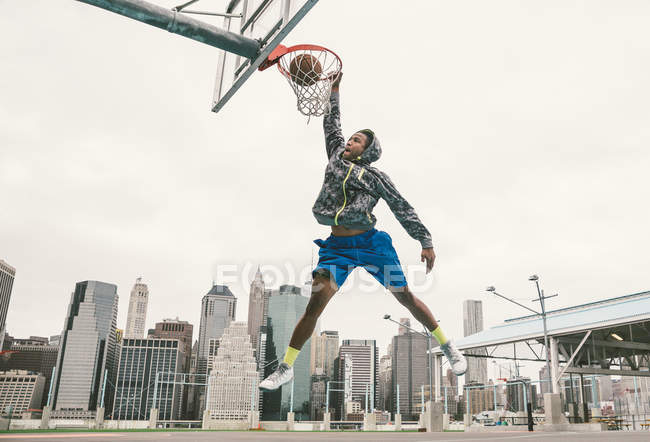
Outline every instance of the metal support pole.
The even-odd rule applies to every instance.
[[[104,408],[105,391],[107,379],[107,370],[105,370],[104,373],[104,377],[102,385],[101,396],[100,407],[103,408]]]
[[[638,395],[639,390],[637,382],[637,376],[634,376],[633,379],[634,388],[635,392],[635,402],[636,414],[638,415],[642,414],[639,411],[640,406],[639,397],[639,393]]]
[[[435,355],[434,359],[435,379],[434,384],[435,388],[434,393],[435,400],[431,396],[431,391],[430,394],[430,401],[434,401],[439,402],[440,400],[441,374],[441,355]]]
[[[153,404],[152,408],[157,408],[156,406],[157,392],[158,388],[158,384],[159,376],[160,372],[157,372],[155,377],[155,381],[153,399]]]
[[[95,6],[159,28],[244,57],[251,59],[257,56],[260,49],[260,42],[232,32],[226,31],[210,24],[199,21],[180,12],[173,11],[141,0],[77,0],[83,3]]]
[[[447,390],[448,386],[445,386],[444,389],[444,413],[447,414],[448,414],[448,402],[447,395],[448,397]]]
[[[428,372],[429,378],[429,400],[432,400],[433,382],[433,369],[434,369],[432,356],[432,334],[430,331],[427,336],[428,340],[428,350],[429,358],[428,356],[429,368]],[[436,368],[437,370],[437,363]]]
[[[254,379],[252,379],[251,384],[252,382],[251,395],[251,411],[253,414],[254,410],[255,400],[255,396],[256,384],[255,386],[256,380]]]
[[[535,282],[538,293],[542,314],[543,327],[545,346],[545,351],[547,371],[547,377],[550,382],[551,379],[551,373],[549,351],[549,347],[547,327],[547,322],[545,306],[545,297],[540,289],[538,280],[535,280]]]
[[[370,384],[371,393],[370,402],[371,406],[370,407],[371,412],[374,413],[375,407],[374,399],[375,397],[375,387],[373,382],[372,384]]]
[[[551,391],[554,394],[559,394],[559,381],[558,377],[559,367],[558,342],[556,337],[550,337],[551,363],[551,382],[552,386]]]
[[[397,401],[397,414],[401,414],[400,411],[400,391],[399,384],[396,385]]]
[[[471,415],[470,407],[470,403],[469,390],[467,387],[463,387],[465,388],[466,404],[466,412],[465,414]]]
[[[493,393],[494,407],[494,411],[498,410],[497,409],[497,388],[495,384],[493,387]]]
[[[49,389],[47,402],[47,406],[51,406],[51,402],[53,387],[55,380],[56,367],[55,365],[52,369],[52,375],[51,377]]]
[[[330,381],[327,381],[326,386],[326,408],[325,413],[329,413],[329,399],[330,385]]]
[[[527,414],[528,412],[527,391],[527,387],[525,381],[522,381],[523,390],[524,406],[524,410]]]
[[[366,415],[368,412],[368,390],[369,384],[366,384],[365,387],[365,404],[364,404]]]
[[[422,385],[421,388],[421,409],[423,413],[424,411],[424,402],[425,404],[424,397],[424,385]]]
[[[592,396],[593,408],[600,408],[599,400],[597,400],[597,393],[595,376],[591,375],[591,386]]]

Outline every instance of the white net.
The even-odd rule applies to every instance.
[[[329,100],[333,82],[341,71],[342,65],[340,59],[332,52],[323,48],[314,48],[294,50],[279,58],[278,67],[280,71],[287,80],[297,97],[297,108],[304,116],[321,116],[330,112]]]

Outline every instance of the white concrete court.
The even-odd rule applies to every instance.
[[[573,433],[509,432],[484,434],[455,432],[435,433],[419,433],[411,432],[407,433],[349,432],[248,432],[216,432],[204,431],[191,432],[146,432],[108,433],[50,433],[0,434],[0,440],[33,441],[60,441],[64,440],[97,442],[104,441],[114,442],[167,440],[172,441],[211,441],[215,440],[224,441],[301,441],[305,440],[322,441],[392,441],[399,440],[417,442],[435,441],[440,442],[469,441],[500,441],[509,440],[526,442],[545,441],[550,442],[553,438],[571,442],[592,441],[596,442],[623,441],[646,441],[650,439],[649,431],[642,432],[614,431],[599,433]]]

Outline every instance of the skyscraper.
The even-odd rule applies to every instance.
[[[101,401],[100,393],[105,373],[107,373],[105,404],[106,409],[111,409],[117,362],[116,345],[116,326],[118,302],[117,286],[97,281],[84,281],[76,284],[75,290],[72,294],[62,333],[55,377],[53,407],[61,416],[78,417],[93,416]]]
[[[181,385],[172,382],[175,378],[171,373],[179,373],[181,364],[181,354],[179,350],[180,341],[173,339],[153,339],[126,339],[122,341],[112,418],[118,420],[147,420],[150,416],[150,411],[153,407],[158,409],[158,419],[163,420],[172,420],[179,419],[180,415],[182,398]]]
[[[428,340],[426,336],[408,331],[393,337],[391,344],[391,356],[392,388],[393,405],[392,412],[397,413],[397,385],[399,385],[400,391],[399,399],[400,411],[403,415],[411,416],[408,420],[420,412],[422,400],[422,386],[424,386],[426,395],[425,400],[428,400],[429,392],[428,361],[427,351],[428,347]]]
[[[147,285],[142,282],[142,278],[138,277],[131,291],[128,310],[126,327],[124,331],[124,338],[140,339],[144,338],[145,326],[149,293]]]
[[[179,371],[183,373],[190,373],[192,350],[193,325],[186,321],[180,321],[177,316],[177,319],[165,319],[161,322],[157,322],[154,329],[149,332],[149,338],[168,339],[177,339],[179,342],[179,355],[181,362]],[[180,390],[178,393],[181,398],[181,404],[180,417],[187,420],[191,417],[188,409],[190,385],[179,385]],[[199,380],[204,382],[204,379]]]
[[[209,396],[207,400],[207,408],[211,420],[247,420],[253,404],[257,404],[259,378],[257,370],[257,364],[254,356],[247,325],[243,322],[233,322],[225,330],[221,337],[216,356],[212,364],[212,369],[209,379]]]
[[[355,401],[361,404],[362,409],[366,410],[366,391],[368,391],[369,402],[367,406],[370,410],[373,402],[376,409],[378,402],[378,395],[377,386],[379,378],[379,362],[378,349],[374,340],[350,339],[344,340],[339,348],[339,382],[346,382],[346,363],[349,368],[351,363],[350,390],[349,401],[343,398],[344,402]],[[345,403],[340,403],[342,410],[345,410]]]
[[[472,335],[483,330],[483,322],[482,301],[478,300],[465,300],[463,303],[463,326],[464,336]],[[487,359],[483,358],[470,356],[467,359],[468,368],[465,377],[466,382],[476,382],[480,384],[487,384]],[[485,355],[485,349],[467,350],[464,354],[476,354]]]
[[[338,331],[325,330],[311,339],[311,346],[312,352],[310,372],[311,375],[326,375],[330,380],[334,380],[335,371],[334,362],[338,355],[339,343],[339,336]]]
[[[12,290],[16,270],[3,260],[0,259],[0,349],[3,349],[4,336],[6,329],[6,321]]]
[[[251,338],[251,343],[255,351],[255,355],[258,361],[260,360],[260,334],[264,325],[268,309],[268,299],[270,295],[270,291],[265,290],[264,280],[259,267],[251,284],[249,297],[247,331]]]
[[[221,336],[223,332],[235,318],[236,306],[237,300],[232,292],[226,285],[214,285],[210,290],[202,299],[200,326],[198,340],[197,368],[196,373],[199,375],[208,375],[208,361],[210,349],[210,340],[214,339],[218,340]],[[199,416],[205,406],[205,388],[201,386],[198,390],[198,408]],[[200,377],[204,382],[207,378]]]
[[[376,406],[377,409],[387,411],[392,411],[392,358],[390,354],[381,356],[379,366],[378,403]]]
[[[281,361],[288,345],[294,328],[300,318],[304,312],[309,299],[301,294],[301,288],[289,285],[282,285],[278,291],[274,291],[269,299],[267,325],[266,358],[267,364],[265,377],[275,370],[277,364],[270,362]],[[309,420],[310,411],[309,407],[310,391],[310,366],[311,342],[307,340],[294,364],[294,386],[293,408],[297,420]],[[263,420],[285,420],[290,407],[291,382],[277,390],[263,394]]]

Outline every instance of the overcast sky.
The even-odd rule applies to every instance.
[[[341,87],[343,128],[346,135],[366,126],[375,130],[385,149],[377,167],[388,173],[432,233],[437,259],[433,273],[415,289],[451,336],[462,336],[462,300],[483,299],[486,327],[525,312],[483,292],[488,284],[526,303],[537,294],[526,278],[537,272],[547,293],[560,293],[548,307],[562,307],[650,289],[649,183],[650,157],[650,3],[643,1],[414,1],[410,2],[322,0],[284,43],[319,43],[336,51],[343,60],[345,76]],[[192,322],[198,332],[201,299],[225,264],[251,269],[250,276],[228,284],[238,298],[237,320],[246,320],[250,278],[258,264],[307,269],[317,248],[311,241],[328,236],[328,228],[317,224],[311,213],[326,163],[320,117],[308,121],[296,111],[294,94],[275,69],[255,74],[220,114],[209,112],[218,50],[75,1],[0,1],[0,185],[0,257],[18,269],[8,316],[8,333],[17,337],[60,334],[72,289],[77,281],[92,279],[117,284],[120,297],[118,327],[125,326],[129,294],[136,277],[142,276],[150,291],[147,327],[169,316]],[[322,328],[338,330],[342,338],[376,338],[383,354],[397,327],[382,320],[381,315],[408,316],[402,307],[380,288],[362,292],[358,275],[333,300],[322,317]],[[377,206],[378,228],[390,233],[403,264],[419,269],[420,244],[409,237],[382,202]],[[202,9],[220,10],[225,1],[202,0]],[[157,0],[158,5],[171,6],[181,2]]]

